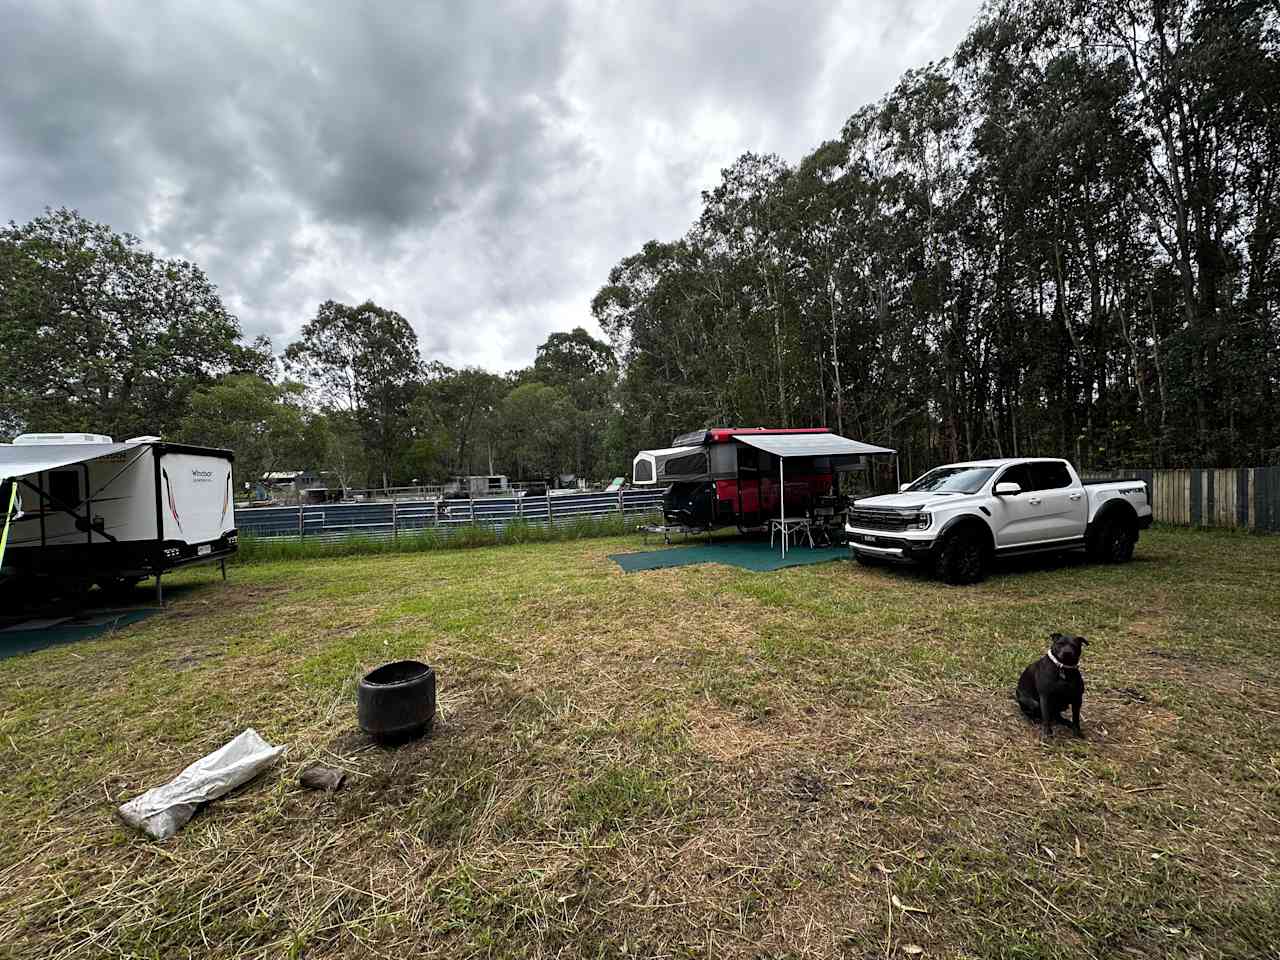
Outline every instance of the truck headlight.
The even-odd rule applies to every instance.
[[[914,527],[917,529],[927,529],[931,526],[932,520],[932,514],[926,511],[923,511],[915,515],[915,520]]]

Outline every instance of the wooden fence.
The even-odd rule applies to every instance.
[[[1251,468],[1088,471],[1088,479],[1111,479],[1140,478],[1148,483],[1155,522],[1182,525],[1247,529],[1255,531],[1280,532],[1280,466]]]

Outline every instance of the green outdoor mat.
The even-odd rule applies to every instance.
[[[71,618],[52,617],[21,622],[0,630],[0,659],[37,651],[56,645],[82,640],[140,621],[159,611],[158,608],[136,608],[87,612]]]
[[[683,546],[653,551],[609,555],[626,572],[708,563],[720,563],[754,571],[770,571],[782,568],[849,559],[850,553],[848,547],[810,548],[806,545],[789,548],[785,559],[781,558],[780,545],[770,546],[767,541],[751,542],[727,541],[707,545]]]

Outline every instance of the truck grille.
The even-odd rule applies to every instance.
[[[909,524],[907,518],[896,512],[864,509],[855,509],[848,512],[848,525],[857,528],[897,531],[907,530]]]

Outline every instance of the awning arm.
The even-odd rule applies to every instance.
[[[141,450],[96,490],[85,498],[77,507],[92,500],[131,467],[135,463],[149,450],[149,446],[143,445]]]
[[[45,512],[44,502],[52,506],[54,512],[66,513],[74,519],[85,523],[85,532],[91,534],[95,533],[113,543],[117,543],[118,539],[104,530],[94,526],[91,517],[87,514],[83,516],[76,512],[79,506],[89,501],[83,501],[79,504],[72,506],[35,486],[25,477],[15,478],[15,491],[17,482],[35,492],[41,505],[41,511]]]

